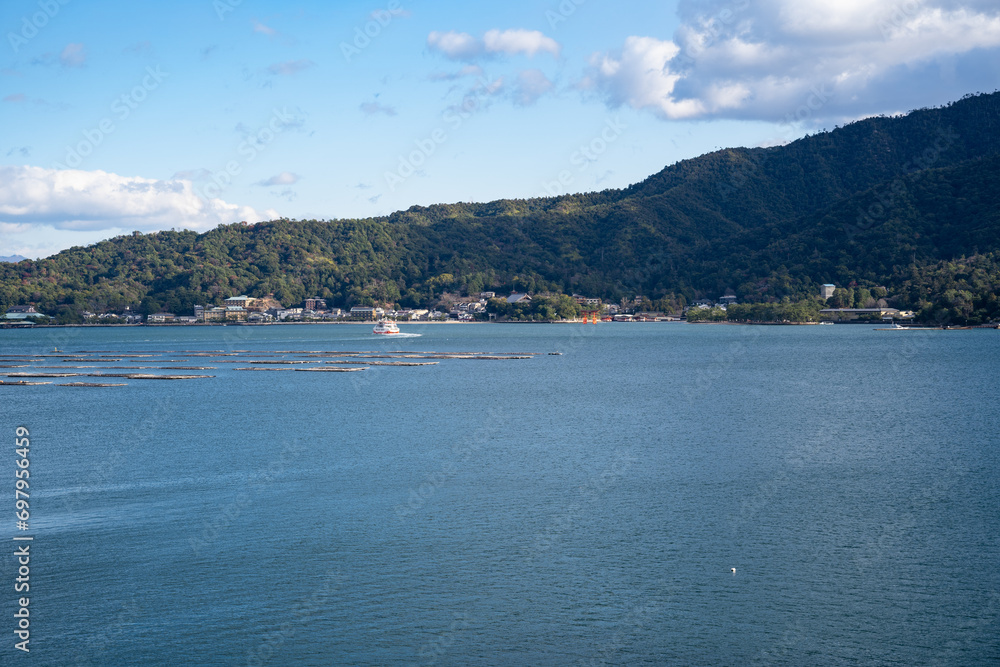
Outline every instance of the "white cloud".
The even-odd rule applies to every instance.
[[[679,10],[683,22],[671,40],[631,36],[619,50],[595,54],[578,87],[600,94],[612,108],[623,105],[652,112],[665,119],[719,116],[773,120],[809,118],[813,122],[940,104],[977,90],[993,90],[996,85],[996,63],[1000,57],[1000,6],[985,0],[909,0],[875,3],[865,0],[682,0]]]
[[[60,63],[65,67],[79,67],[83,66],[86,60],[86,55],[83,43],[70,43],[64,48],[59,57]]]
[[[268,72],[273,75],[293,75],[310,68],[316,64],[312,61],[307,59],[300,59],[302,60],[289,61],[273,64],[268,67]]]
[[[482,55],[482,43],[470,34],[451,31],[445,33],[434,31],[428,35],[427,44],[431,50],[438,51],[451,60],[470,60]]]
[[[486,32],[481,40],[469,34],[452,31],[446,32],[430,32],[427,42],[429,48],[440,53],[451,60],[470,61],[483,57],[499,55],[525,55],[532,57],[541,52],[547,52],[558,59],[561,49],[558,42],[538,31],[519,29],[503,30],[493,29]]]
[[[252,20],[253,30],[254,33],[260,33],[270,37],[276,36],[277,31],[270,27],[260,22],[255,19]]]
[[[362,112],[369,116],[380,114],[380,113],[389,116],[396,116],[397,112],[395,108],[390,106],[384,105],[376,101],[362,103],[359,107]]]
[[[534,103],[543,95],[553,88],[553,83],[548,79],[544,73],[537,69],[528,69],[520,72],[515,82],[513,94],[515,103],[524,106],[528,106]]]
[[[699,100],[675,100],[674,88],[681,75],[671,73],[667,65],[680,51],[673,42],[663,41],[648,37],[627,37],[623,50],[613,54],[596,54],[591,59],[591,66],[587,74],[580,84],[582,88],[595,90],[604,96],[609,106],[614,108],[625,105],[638,109],[650,109],[663,118],[683,118],[695,116],[704,112],[704,106]]]
[[[432,81],[454,81],[469,76],[479,77],[484,75],[484,71],[479,65],[466,65],[456,72],[444,73],[432,73],[428,78]]]
[[[7,234],[23,233],[30,230],[31,226],[25,223],[10,223],[0,222],[0,233]]]
[[[494,29],[485,33],[483,43],[486,51],[490,53],[500,53],[511,55],[522,53],[529,56],[533,56],[540,52],[548,52],[558,59],[560,52],[560,45],[553,39],[546,36],[539,31],[532,31],[521,29],[517,29],[502,31]]]
[[[259,213],[252,208],[228,203],[220,199],[205,200],[195,194],[190,180],[161,180],[122,176],[102,171],[58,170],[27,166],[0,166],[0,222],[16,225],[47,225],[60,230],[99,230],[120,228],[150,230],[180,227],[201,230],[242,220],[255,222],[278,217],[278,212],[271,210]]]
[[[259,182],[256,184],[266,187],[271,187],[281,185],[293,185],[300,180],[300,175],[285,171]]]

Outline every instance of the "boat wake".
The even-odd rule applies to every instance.
[[[422,337],[423,334],[415,333],[405,333],[401,332],[399,333],[393,334],[387,338],[393,339],[406,338],[411,338]]]

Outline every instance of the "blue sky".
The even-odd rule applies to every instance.
[[[278,217],[326,219],[383,215],[416,204],[518,198],[628,186],[672,163],[727,146],[775,145],[867,115],[941,105],[971,92],[995,90],[1000,79],[1000,9],[994,0],[732,0],[690,1],[522,0],[490,3],[414,0],[287,2],[220,0],[124,3],[96,0],[6,0],[0,9],[0,122],[0,255],[41,256],[135,230],[186,228],[202,231],[230,222]]]

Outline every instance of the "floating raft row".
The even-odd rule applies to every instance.
[[[362,361],[324,361],[323,364],[346,365],[357,365],[380,366],[425,366],[436,365],[440,362],[435,361],[429,362],[398,362],[370,361],[366,362]]]
[[[18,381],[0,381],[0,385],[5,386],[29,386],[46,385],[53,384],[50,382],[40,382]]]
[[[503,356],[483,355],[479,355],[481,356],[459,357],[464,359],[487,360],[505,360],[528,359],[532,359],[534,356]]]
[[[161,365],[168,363],[189,363],[238,364],[225,370],[250,371],[358,372],[377,366],[417,367],[437,365],[442,360],[461,359],[494,360],[530,359],[546,353],[504,353],[364,350],[344,351],[300,350],[134,351],[101,350],[76,353],[29,355],[0,355],[0,368],[26,370],[17,372],[0,372],[0,376],[10,378],[0,384],[16,386],[48,385],[52,381],[28,381],[20,378],[70,378],[82,376],[97,378],[120,378],[138,380],[182,380],[215,378],[215,375],[138,373],[145,370],[193,371],[216,370],[217,366],[190,365],[178,366]],[[55,386],[88,387],[129,386],[125,383],[73,381]],[[25,362],[55,361],[59,359],[64,365],[33,365]],[[126,362],[130,365],[103,365],[114,362]],[[134,363],[161,364],[139,366]],[[160,358],[180,356],[185,358]]]
[[[119,374],[94,373],[86,375],[92,377],[118,377],[130,379],[145,379],[168,380],[176,380],[197,379],[214,378],[214,375],[166,375],[144,374],[127,373]]]
[[[344,356],[356,356],[360,354],[364,354],[367,352],[351,351],[316,351],[318,352],[304,353],[293,353],[299,356],[312,357]]]
[[[239,353],[233,352],[216,352],[214,353],[184,353],[190,357],[226,357],[239,356]]]
[[[296,370],[291,368],[285,367],[241,367],[235,368],[232,370],[241,371],[287,371]]]
[[[132,366],[108,366],[90,365],[88,366],[34,366],[35,369],[93,369],[97,370],[106,369],[133,369],[137,370],[154,369],[161,368],[156,366],[144,366],[140,367]]]
[[[217,367],[190,366],[163,366],[159,367],[152,367],[161,370],[217,370]]]
[[[355,357],[362,356],[358,353],[334,353],[322,354],[316,353],[318,354],[298,355],[299,357],[312,359],[313,358],[328,358],[333,357],[337,358],[346,357]],[[263,356],[262,354],[257,356]]]
[[[295,371],[308,372],[355,372],[368,370],[367,366],[363,367],[341,368],[335,367],[321,367],[299,368],[292,369]]]
[[[259,364],[267,364],[290,365],[298,365],[312,363],[314,362],[303,360],[247,360],[240,363]]]

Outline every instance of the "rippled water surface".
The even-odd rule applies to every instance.
[[[0,387],[0,423],[10,445],[0,464],[10,506],[0,536],[13,546],[14,427],[31,429],[31,652],[23,664],[47,665],[704,664],[996,664],[1000,659],[1000,463],[998,459],[1000,331],[876,332],[870,326],[768,327],[618,323],[595,325],[404,325],[408,338],[375,337],[369,326],[159,327],[0,331],[0,355],[95,351],[158,355],[103,365],[210,366],[212,370],[143,371],[212,374],[214,378],[181,381],[119,380],[128,387]],[[304,351],[542,353],[529,359],[442,359],[431,367],[374,366],[355,373],[247,372],[219,357],[185,356],[197,350],[239,350],[240,359],[291,358]],[[3,664],[13,660],[16,561],[8,554],[2,569]]]

